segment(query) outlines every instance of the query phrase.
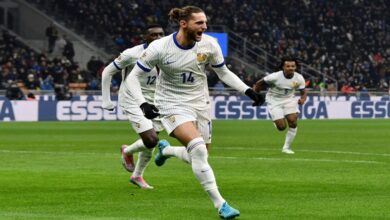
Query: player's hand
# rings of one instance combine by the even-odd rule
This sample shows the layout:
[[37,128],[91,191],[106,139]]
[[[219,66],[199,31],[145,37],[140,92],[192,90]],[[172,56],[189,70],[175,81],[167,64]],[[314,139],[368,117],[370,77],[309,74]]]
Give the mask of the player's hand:
[[304,99],[300,98],[299,100],[298,98],[298,103],[299,105],[303,105],[305,103],[306,99]]
[[145,117],[149,119],[151,119],[155,118],[160,115],[158,112],[159,110],[153,105],[146,102],[145,102],[141,104],[140,108],[141,108],[143,112]]
[[115,105],[110,101],[107,102],[103,101],[101,106],[102,108],[107,110],[109,111],[113,111],[115,109]]
[[245,95],[246,95],[254,101],[252,104],[252,106],[262,106],[260,105],[264,104],[265,100],[264,96],[261,94],[254,91],[254,90],[250,88],[245,91]]

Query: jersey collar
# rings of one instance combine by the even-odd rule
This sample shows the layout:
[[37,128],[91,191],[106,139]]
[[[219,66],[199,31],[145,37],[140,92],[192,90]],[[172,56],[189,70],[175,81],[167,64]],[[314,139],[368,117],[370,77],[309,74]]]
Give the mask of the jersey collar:
[[186,50],[192,49],[195,45],[195,42],[194,44],[189,46],[190,47],[184,47],[180,45],[176,38],[177,33],[176,31],[173,35],[173,40],[176,46],[181,49]]

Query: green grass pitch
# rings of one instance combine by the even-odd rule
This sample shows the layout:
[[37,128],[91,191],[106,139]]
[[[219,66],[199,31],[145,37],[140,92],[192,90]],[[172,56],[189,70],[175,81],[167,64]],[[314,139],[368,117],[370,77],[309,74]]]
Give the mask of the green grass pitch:
[[[278,132],[269,121],[213,121],[213,145],[210,151],[209,161],[214,170],[220,191],[230,204],[241,211],[240,220],[275,219],[390,219],[390,120],[301,120],[299,124],[298,134],[293,145],[296,155],[285,155],[280,152],[285,132]],[[0,219],[106,219],[157,220],[218,219],[217,212],[192,173],[190,166],[173,157],[162,167],[157,167],[151,162],[145,173],[145,179],[156,189],[148,191],[140,190],[128,182],[129,174],[121,166],[119,149],[121,144],[133,142],[137,137],[126,121],[117,122],[102,121],[98,122],[53,122],[9,123],[0,122]],[[179,144],[164,133],[160,138],[168,138],[172,145]]]

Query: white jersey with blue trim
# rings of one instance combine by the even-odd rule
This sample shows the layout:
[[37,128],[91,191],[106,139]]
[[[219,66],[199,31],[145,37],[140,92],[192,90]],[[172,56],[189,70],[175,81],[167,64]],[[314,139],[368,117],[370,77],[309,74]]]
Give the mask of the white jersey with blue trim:
[[207,63],[216,68],[224,66],[224,58],[220,47],[216,40],[210,36],[204,34],[201,40],[188,48],[184,48],[177,42],[176,37],[177,32],[152,42],[149,46],[143,53],[137,63],[140,68],[147,72],[154,67],[157,66],[162,70],[156,87],[155,102],[161,113],[168,114],[178,108],[191,108],[199,110],[203,110],[209,108],[210,103],[208,90],[207,77],[205,70]]
[[305,81],[302,75],[296,72],[294,72],[294,76],[290,79],[285,77],[283,73],[283,71],[278,71],[270,74],[265,77],[264,76],[264,80],[269,86],[269,88],[267,94],[267,99],[282,100],[289,99],[293,98],[295,94],[295,90],[297,89],[301,90],[305,88]]
[[[147,44],[141,44],[125,50],[112,62],[117,69],[122,71],[122,81],[119,92],[119,96],[123,96],[130,99],[131,101],[135,101],[131,95],[129,91],[126,91],[126,87],[124,85],[124,81],[135,65],[142,53],[147,47]],[[156,87],[156,83],[158,76],[158,69],[154,68],[140,77],[139,76],[139,80],[141,87],[143,95],[148,102],[153,103],[154,99],[154,95]]]

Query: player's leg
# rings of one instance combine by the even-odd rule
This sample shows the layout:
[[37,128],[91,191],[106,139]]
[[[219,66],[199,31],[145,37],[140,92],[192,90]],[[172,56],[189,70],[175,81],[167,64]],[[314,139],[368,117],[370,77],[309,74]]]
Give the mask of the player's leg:
[[294,154],[294,150],[293,152],[291,148],[291,143],[292,143],[296,135],[297,131],[297,125],[298,115],[299,111],[297,103],[295,99],[292,99],[289,103],[285,104],[284,108],[284,112],[285,118],[287,121],[289,128],[286,134],[285,139],[285,141],[282,152],[289,154]]
[[268,110],[275,127],[280,131],[281,131],[285,130],[287,126],[285,121],[283,109],[282,109],[281,105],[275,105],[268,107]]
[[194,173],[198,180],[206,191],[209,192],[210,196],[213,201],[216,208],[220,207],[224,201],[224,200],[218,191],[213,171],[208,163],[208,159],[207,149],[205,143],[203,139],[197,130],[193,122],[185,122],[174,129],[173,133],[174,137],[178,139],[182,143],[187,146],[187,150],[190,156],[192,169]]
[[161,140],[158,145],[158,150],[160,151],[156,154],[155,159],[155,164],[158,166],[162,166],[168,158],[172,157],[176,157],[186,163],[190,164],[190,158],[188,153],[185,147],[181,146],[171,146],[167,140]]
[[[131,124],[134,131],[139,134],[140,138],[132,144],[127,146],[126,145],[122,146],[122,159],[125,169],[131,172],[134,171],[130,178],[130,182],[138,186],[143,189],[149,189],[153,188],[143,179],[143,174],[150,160],[152,155],[153,149],[157,144],[159,139],[153,125],[152,121],[145,118],[142,112],[139,107],[131,103],[127,103],[126,107],[122,107]],[[139,152],[138,159],[136,164],[132,163],[133,159],[133,154]],[[129,168],[133,167],[133,170],[129,169]]]
[[[190,159],[187,151],[185,147],[183,146],[171,146],[169,142],[166,140],[160,140],[158,144],[158,151],[155,157],[155,164],[158,166],[162,166],[168,158],[172,157],[176,157],[185,162],[189,164],[190,164]],[[154,125],[155,129],[160,131],[164,130],[164,128],[160,120],[156,121],[154,121]]]
[[295,153],[292,150],[291,145],[297,133],[297,125],[298,115],[297,113],[294,113],[286,115],[287,123],[288,121],[289,128],[286,134],[285,141],[283,148],[283,151],[286,153],[291,154]]
[[150,151],[150,149],[157,145],[159,139],[155,130],[154,130],[152,122],[141,115],[142,116],[137,116],[133,114],[132,115],[128,114],[129,121],[130,121],[134,131],[138,133],[141,138],[129,145],[122,145],[121,149],[122,155],[122,163],[126,170],[133,172],[135,168],[133,160],[133,154],[138,152],[145,151]]
[[148,145],[144,144],[145,145],[141,148],[139,150],[137,162],[133,173],[130,178],[130,181],[134,184],[138,186],[143,189],[152,189],[153,187],[148,184],[143,178],[143,174],[145,170],[151,159],[153,152],[154,148],[150,148],[150,146],[156,145],[158,140],[157,134],[156,133],[154,129],[151,129],[146,131],[139,134],[141,138],[143,143],[148,143]]
[[[169,157],[176,157],[189,164],[191,164],[190,158],[188,153],[185,147],[178,147],[170,146],[168,142],[164,140],[163,140],[159,142],[159,153],[156,155],[155,162],[157,166],[162,166],[165,162],[165,160]],[[206,112],[202,112],[201,115],[200,114],[196,123],[197,130],[198,130],[205,141],[207,150],[209,150],[209,149],[211,145],[212,125],[211,116],[207,110]]]
[[192,170],[197,179],[208,194],[214,205],[220,211],[222,211],[221,216],[224,217],[233,217],[239,215],[239,211],[234,209],[229,206],[221,195],[218,189],[213,171],[208,162],[208,154],[205,142],[201,136],[194,123],[196,120],[197,115],[193,112],[189,112],[185,115],[176,115],[164,117],[162,120],[163,125],[169,134],[177,139],[185,146],[190,157]]
[[205,191],[207,192],[214,205],[215,208],[217,208],[220,216],[226,218],[233,218],[239,215],[239,211],[231,207],[227,204],[225,200],[220,193],[217,186],[215,177],[213,171],[208,162],[208,154],[205,142],[197,130],[192,122],[186,122],[180,125],[173,130],[173,135],[182,143],[187,146],[187,150],[190,156],[191,160],[191,164],[193,172]]

